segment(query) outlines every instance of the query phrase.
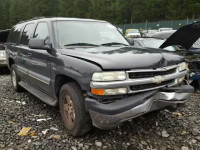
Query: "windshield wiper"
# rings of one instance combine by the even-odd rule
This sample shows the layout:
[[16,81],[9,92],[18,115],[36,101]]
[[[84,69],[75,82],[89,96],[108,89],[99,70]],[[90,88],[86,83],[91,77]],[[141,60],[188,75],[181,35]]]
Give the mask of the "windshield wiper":
[[120,45],[129,46],[127,44],[115,42],[112,42],[108,43],[100,44],[103,46],[109,46],[116,45]]
[[100,46],[98,45],[97,45],[89,43],[74,43],[70,44],[63,45],[66,46]]

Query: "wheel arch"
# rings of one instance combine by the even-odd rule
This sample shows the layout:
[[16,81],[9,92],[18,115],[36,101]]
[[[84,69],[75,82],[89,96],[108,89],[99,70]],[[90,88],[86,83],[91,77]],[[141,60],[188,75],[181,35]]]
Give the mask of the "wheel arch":
[[76,83],[83,92],[84,90],[83,91],[79,82],[73,78],[63,74],[58,74],[55,76],[54,89],[55,93],[57,98],[59,99],[59,93],[62,86],[67,83],[72,82]]

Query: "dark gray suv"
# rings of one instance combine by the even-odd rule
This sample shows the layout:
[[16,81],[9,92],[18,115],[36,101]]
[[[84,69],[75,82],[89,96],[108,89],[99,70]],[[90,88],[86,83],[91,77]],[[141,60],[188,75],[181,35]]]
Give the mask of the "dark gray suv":
[[53,106],[59,105],[62,118],[68,132],[75,136],[83,135],[89,131],[92,125],[102,129],[109,129],[117,126],[123,122],[151,111],[160,109],[173,104],[183,104],[189,99],[194,89],[187,84],[185,76],[187,75],[188,71],[187,65],[181,56],[165,51],[159,51],[155,49],[135,48],[128,43],[127,41],[114,26],[105,21],[69,18],[40,18],[21,22],[14,26],[10,32],[6,46],[7,58],[8,65],[11,70],[11,77],[14,90],[19,91],[22,87],[46,103]]

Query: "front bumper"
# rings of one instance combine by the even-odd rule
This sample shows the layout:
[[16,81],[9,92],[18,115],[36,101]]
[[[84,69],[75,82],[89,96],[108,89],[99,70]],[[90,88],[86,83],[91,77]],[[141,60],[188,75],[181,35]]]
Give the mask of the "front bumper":
[[100,103],[95,100],[88,98],[86,100],[86,107],[88,110],[90,114],[92,119],[93,125],[101,129],[108,129],[113,128],[117,126],[121,123],[125,121],[142,115],[148,112],[161,109],[161,108],[174,104],[182,104],[189,100],[190,97],[194,90],[193,86],[187,85],[182,86],[167,88],[162,88],[164,89],[150,91],[134,95],[120,100],[109,104],[104,104]]
[[0,58],[0,67],[5,66],[7,66],[6,58]]

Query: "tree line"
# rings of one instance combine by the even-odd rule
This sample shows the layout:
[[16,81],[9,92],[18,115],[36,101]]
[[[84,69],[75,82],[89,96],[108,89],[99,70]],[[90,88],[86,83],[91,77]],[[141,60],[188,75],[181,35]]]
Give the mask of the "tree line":
[[200,17],[200,0],[0,0],[0,29],[6,29],[11,27],[18,22],[24,20],[30,19],[35,17],[44,16],[67,17],[89,18],[96,19],[106,20],[114,24],[125,24],[141,22],[150,21],[172,20],[192,18],[199,19]]

